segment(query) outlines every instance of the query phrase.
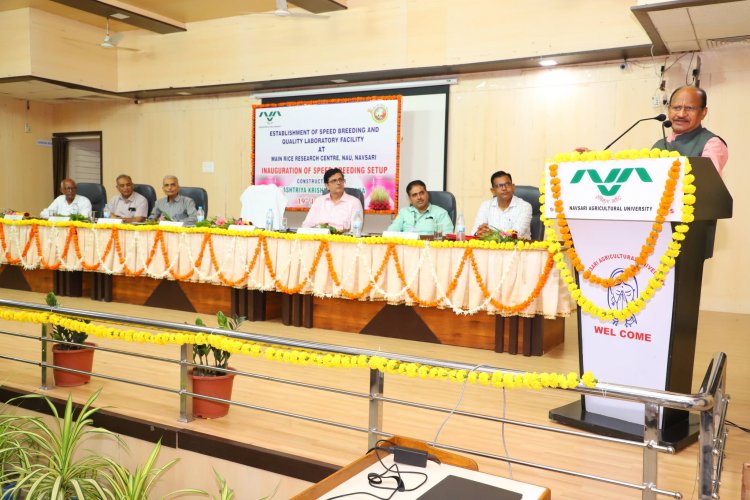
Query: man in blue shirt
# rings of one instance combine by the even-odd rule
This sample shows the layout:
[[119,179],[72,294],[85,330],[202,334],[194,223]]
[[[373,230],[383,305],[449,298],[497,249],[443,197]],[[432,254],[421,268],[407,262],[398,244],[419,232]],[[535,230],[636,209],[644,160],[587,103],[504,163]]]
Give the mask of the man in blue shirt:
[[414,180],[407,185],[406,190],[410,200],[410,206],[400,210],[397,217],[388,228],[388,231],[409,232],[415,232],[424,235],[434,235],[435,225],[440,225],[443,233],[452,233],[454,228],[451,218],[446,210],[429,202],[429,194],[423,181],[419,180]]

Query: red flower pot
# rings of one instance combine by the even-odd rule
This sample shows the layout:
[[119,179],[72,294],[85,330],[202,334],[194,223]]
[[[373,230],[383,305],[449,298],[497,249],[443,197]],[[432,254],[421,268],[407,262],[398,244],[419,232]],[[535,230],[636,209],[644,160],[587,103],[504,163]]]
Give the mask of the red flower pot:
[[[232,390],[235,374],[231,373],[224,374],[217,376],[204,376],[194,375],[191,369],[189,376],[192,382],[192,392],[199,394],[223,399],[227,400],[231,399]],[[221,403],[195,397],[192,399],[193,413],[193,417],[210,419],[223,417],[228,413],[230,405],[226,403]]]
[[[84,371],[91,372],[93,365],[93,359],[95,350],[91,348],[87,348],[71,350],[63,350],[61,345],[57,344],[52,348],[53,356],[53,364],[57,366]],[[59,387],[68,387],[84,385],[90,381],[90,375],[74,373],[55,369],[53,374],[55,385]],[[96,346],[92,343],[86,342],[85,344],[91,346]]]

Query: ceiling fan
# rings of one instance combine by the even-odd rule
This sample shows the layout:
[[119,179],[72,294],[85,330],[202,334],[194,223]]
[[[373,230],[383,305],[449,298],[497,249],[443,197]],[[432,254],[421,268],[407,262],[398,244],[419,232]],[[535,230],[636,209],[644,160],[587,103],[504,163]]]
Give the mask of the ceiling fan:
[[271,12],[247,12],[243,14],[262,15],[271,15],[284,18],[288,17],[305,18],[315,18],[320,19],[329,17],[326,15],[316,14],[308,12],[289,12],[288,0],[276,0],[276,9]]
[[99,44],[101,48],[110,49],[116,49],[134,51],[139,51],[136,49],[125,47],[119,47],[118,45],[120,41],[124,38],[124,33],[111,33],[109,23],[111,17],[107,16],[106,21],[106,30],[105,35],[103,41]]

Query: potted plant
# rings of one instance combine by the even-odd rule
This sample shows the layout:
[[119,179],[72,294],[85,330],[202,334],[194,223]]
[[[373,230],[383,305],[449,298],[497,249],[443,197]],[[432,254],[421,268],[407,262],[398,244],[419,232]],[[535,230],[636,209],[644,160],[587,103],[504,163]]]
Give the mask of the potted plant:
[[0,409],[0,499],[5,500],[12,499],[12,489],[15,485],[20,471],[28,468],[30,464],[29,453],[32,444],[26,435],[26,427],[30,418],[26,417],[6,414],[4,404]]
[[[200,365],[195,367],[190,371],[189,376],[192,383],[192,392],[203,395],[229,400],[231,397],[234,374],[223,371],[228,368],[228,363],[231,353],[207,344],[194,344],[193,349],[193,363]],[[229,410],[229,404],[198,398],[193,398],[193,415],[200,418],[218,418],[226,415]],[[217,322],[220,329],[227,330],[236,330],[245,318],[241,317],[229,318],[220,310],[217,314]],[[206,326],[202,319],[196,318],[196,326]]]
[[11,498],[42,498],[54,500],[101,498],[114,498],[110,491],[102,484],[104,479],[109,473],[109,462],[100,455],[83,452],[79,449],[86,439],[94,435],[103,435],[123,443],[115,434],[105,429],[92,427],[92,417],[98,410],[92,406],[100,391],[90,396],[74,417],[72,396],[68,397],[62,416],[58,413],[56,406],[46,397],[34,394],[20,397],[15,400],[32,399],[43,399],[49,407],[53,418],[49,424],[43,419],[28,419],[28,425],[24,436],[33,444],[29,452],[29,465],[22,467],[16,467],[17,476],[16,483],[9,491]]
[[[73,343],[78,345],[55,343],[52,349],[54,365],[88,372],[92,371],[95,344],[86,342],[88,335],[83,332],[79,332],[57,325],[52,325],[52,339]],[[89,382],[91,375],[76,373],[54,369],[53,373],[56,386],[69,387],[83,385]],[[50,292],[46,297],[46,303],[51,307],[56,307],[60,305],[54,293]],[[41,326],[44,330],[47,325]],[[86,324],[90,321],[83,320]]]
[[[114,498],[121,500],[148,500],[151,488],[165,473],[177,463],[179,459],[174,459],[161,467],[155,468],[156,461],[160,452],[161,444],[160,439],[155,445],[145,464],[137,468],[132,472],[114,460],[107,458],[112,474],[111,476],[106,476],[106,481],[110,488]],[[206,491],[186,488],[171,492],[161,498],[166,498],[189,493],[207,495]]]

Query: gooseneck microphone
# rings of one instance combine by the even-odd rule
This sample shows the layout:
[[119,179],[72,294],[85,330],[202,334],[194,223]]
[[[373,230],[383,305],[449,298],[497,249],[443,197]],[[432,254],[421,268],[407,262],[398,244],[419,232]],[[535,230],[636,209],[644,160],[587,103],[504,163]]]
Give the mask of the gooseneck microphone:
[[668,142],[667,141],[666,136],[665,129],[669,128],[672,126],[672,122],[669,120],[667,120],[662,123],[662,132],[664,144],[667,151],[670,151],[670,147]]
[[644,121],[652,120],[656,120],[662,122],[666,120],[666,114],[660,114],[654,117],[643,118],[637,121],[620,135],[605,147],[604,150],[608,149],[637,125]]

